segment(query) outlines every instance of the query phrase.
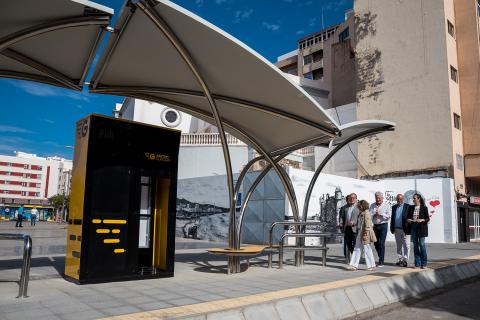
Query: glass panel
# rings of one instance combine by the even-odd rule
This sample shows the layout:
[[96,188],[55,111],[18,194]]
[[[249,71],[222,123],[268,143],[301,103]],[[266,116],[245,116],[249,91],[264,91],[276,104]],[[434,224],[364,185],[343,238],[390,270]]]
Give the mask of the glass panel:
[[146,186],[142,185],[141,188],[141,194],[140,213],[142,215],[150,215],[150,186]]
[[142,176],[141,179],[141,183],[144,184],[150,184],[150,177],[146,176]]
[[148,248],[149,246],[150,223],[150,217],[145,217],[141,216],[140,218],[139,233],[139,248]]

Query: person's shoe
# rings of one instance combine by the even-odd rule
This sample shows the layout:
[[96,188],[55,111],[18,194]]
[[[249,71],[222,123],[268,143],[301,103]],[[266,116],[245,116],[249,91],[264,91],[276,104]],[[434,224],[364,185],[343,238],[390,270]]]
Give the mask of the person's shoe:
[[408,267],[408,263],[405,261],[403,261],[401,266],[404,267]]
[[427,268],[426,265],[422,265],[421,268],[422,269],[426,269]]
[[380,263],[376,266],[380,268],[384,267],[384,264],[380,264]]
[[414,269],[416,269],[420,267],[416,265],[415,265],[411,267]]
[[403,265],[403,261],[398,261],[398,262],[394,264],[397,266],[402,266]]
[[370,272],[376,271],[376,268],[374,267],[370,267],[372,268],[367,268],[367,271],[372,271]]
[[353,266],[349,266],[345,269],[348,271],[357,271],[357,268]]

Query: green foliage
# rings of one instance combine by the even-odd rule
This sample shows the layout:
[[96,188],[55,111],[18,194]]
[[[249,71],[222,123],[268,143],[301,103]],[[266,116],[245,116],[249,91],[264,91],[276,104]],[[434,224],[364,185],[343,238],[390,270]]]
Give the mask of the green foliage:
[[53,196],[48,199],[51,205],[56,209],[61,209],[68,208],[69,204],[69,196],[67,196],[62,194],[58,194]]

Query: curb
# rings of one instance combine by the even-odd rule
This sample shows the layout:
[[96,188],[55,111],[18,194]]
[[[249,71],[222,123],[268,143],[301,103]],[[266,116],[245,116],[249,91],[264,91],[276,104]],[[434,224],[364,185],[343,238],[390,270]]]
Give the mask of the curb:
[[215,320],[219,319],[236,320],[251,320],[270,319],[275,320],[292,319],[303,320],[320,318],[325,319],[347,319],[426,294],[465,280],[480,276],[480,255],[466,258],[432,263],[432,268],[424,270],[418,269],[401,269],[386,273],[376,273],[371,275],[329,283],[237,298],[180,307],[163,309],[108,318],[109,319],[162,319]]

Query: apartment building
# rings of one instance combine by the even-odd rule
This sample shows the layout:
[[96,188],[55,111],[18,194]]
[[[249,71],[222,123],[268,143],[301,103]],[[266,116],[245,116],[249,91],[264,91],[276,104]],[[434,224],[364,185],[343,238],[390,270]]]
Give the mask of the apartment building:
[[56,194],[69,194],[70,186],[70,179],[73,161],[58,157],[39,157],[34,154],[30,154],[21,152],[17,152],[15,156],[0,155],[0,203],[4,205],[25,204],[48,204],[47,199]]

